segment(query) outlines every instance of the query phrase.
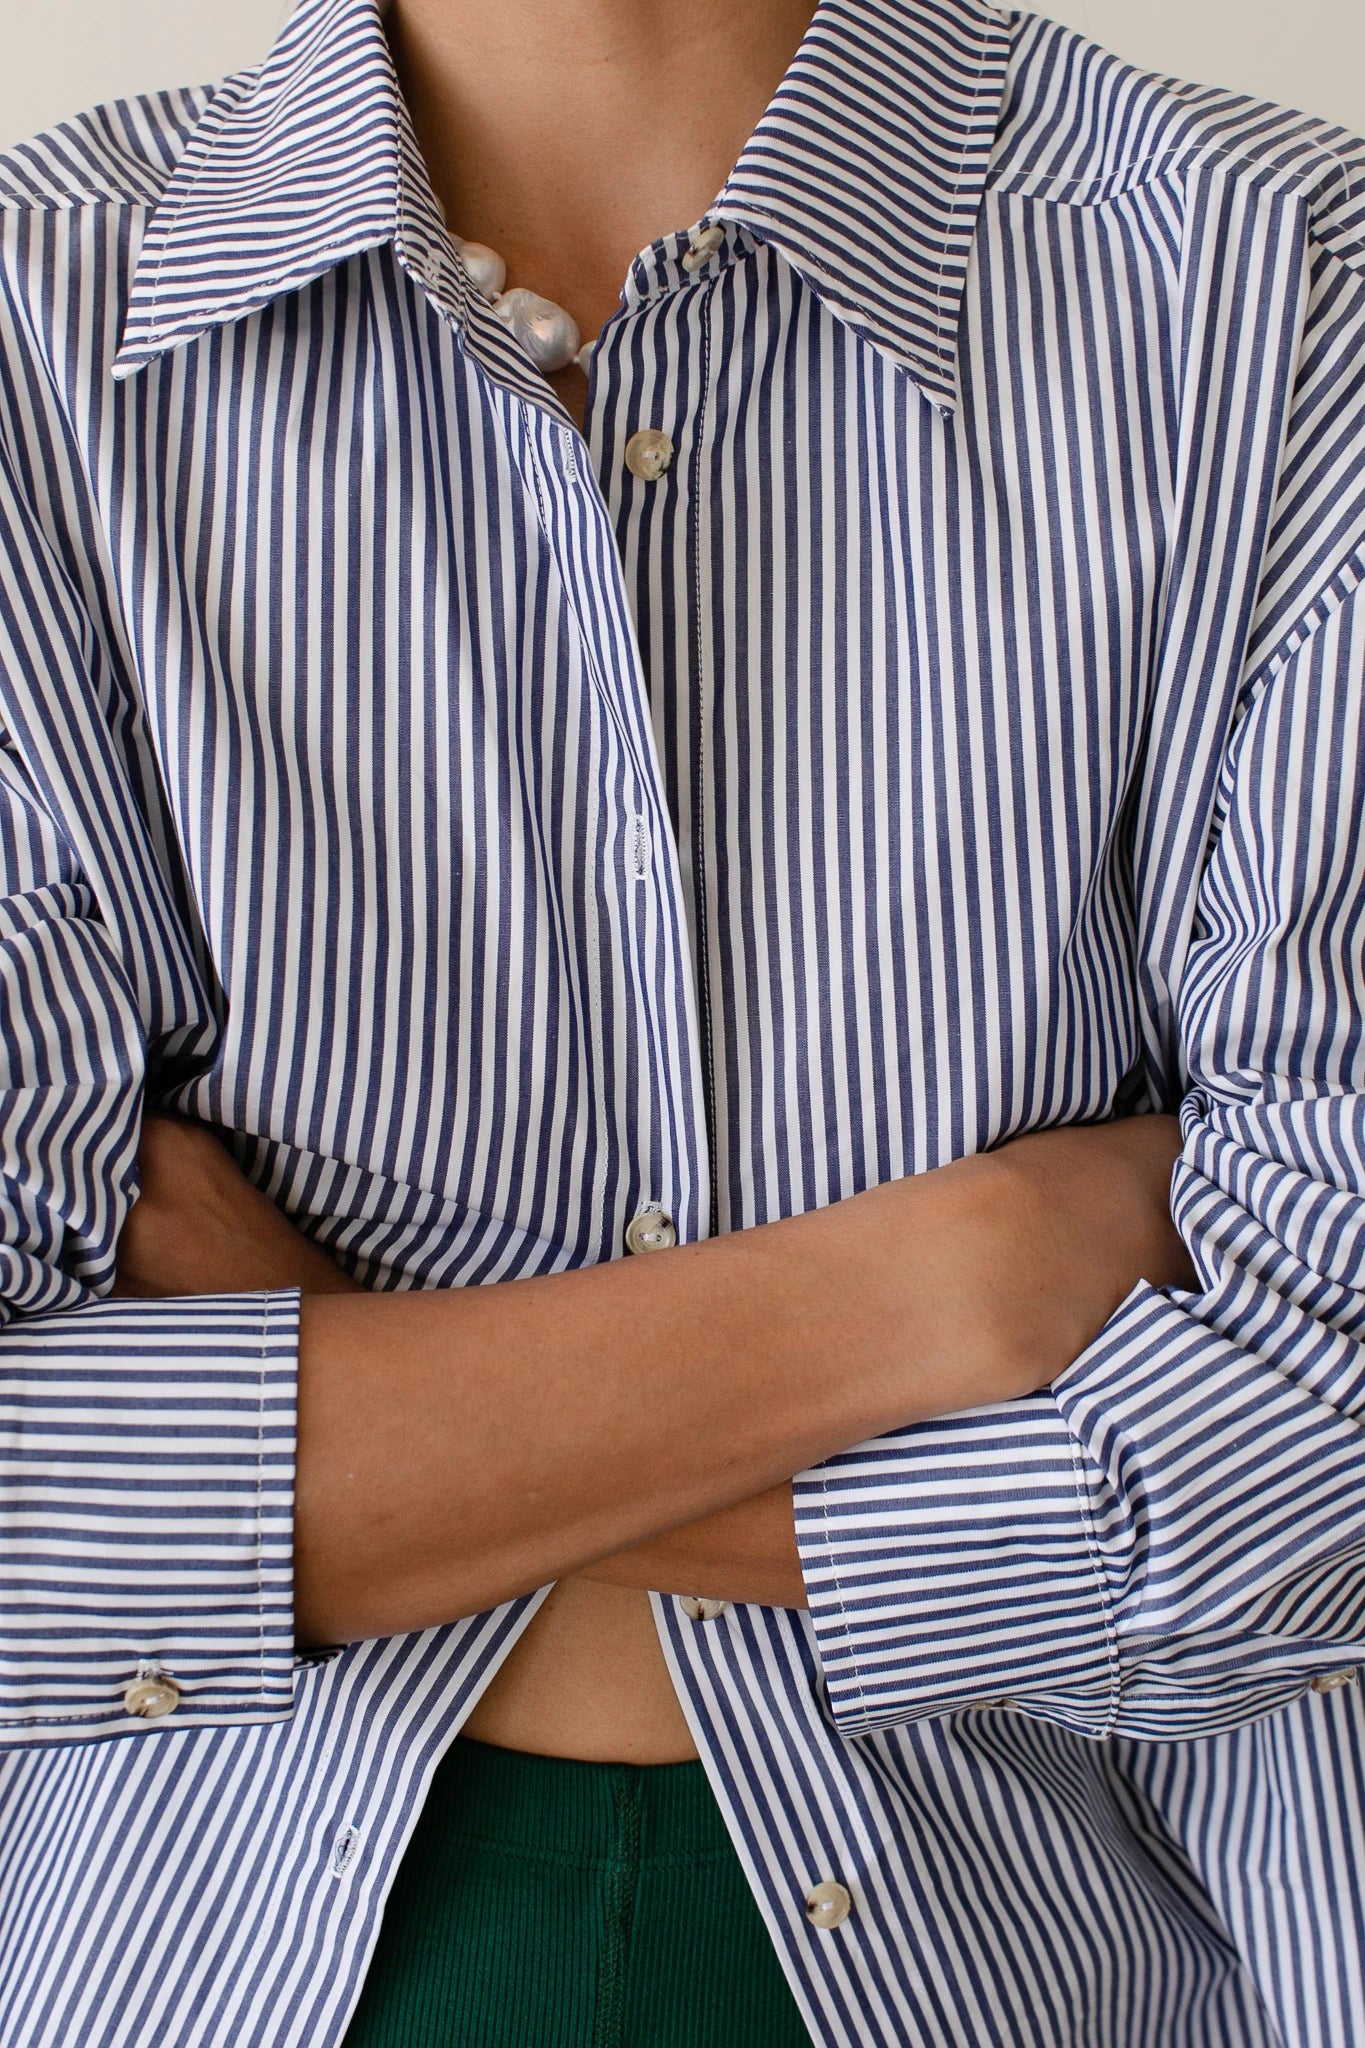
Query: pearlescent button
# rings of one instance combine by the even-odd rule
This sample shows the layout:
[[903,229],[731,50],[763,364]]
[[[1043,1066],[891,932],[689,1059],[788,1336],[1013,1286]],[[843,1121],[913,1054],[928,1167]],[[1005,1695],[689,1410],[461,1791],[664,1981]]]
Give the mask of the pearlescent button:
[[724,1613],[728,1605],[727,1601],[695,1596],[680,1596],[680,1603],[683,1613],[694,1622],[713,1619]]
[[633,434],[626,443],[625,458],[627,466],[636,477],[648,482],[656,481],[668,470],[674,458],[674,446],[669,436],[657,428],[644,428]]
[[131,1716],[150,1719],[161,1718],[173,1712],[180,1702],[180,1688],[168,1674],[159,1673],[138,1677],[126,1687],[123,1697],[125,1709]]
[[624,1237],[626,1249],[632,1253],[641,1253],[674,1246],[677,1241],[676,1230],[670,1217],[660,1209],[646,1209],[637,1214],[626,1226]]
[[1310,1679],[1310,1687],[1315,1693],[1326,1694],[1350,1684],[1355,1676],[1355,1671],[1351,1669],[1320,1674]]
[[724,240],[724,229],[713,223],[695,232],[690,241],[689,249],[682,257],[683,268],[689,272],[693,272],[705,264],[722,244]]
[[805,1906],[807,1916],[811,1924],[823,1930],[829,1930],[841,1924],[848,1916],[852,1907],[851,1895],[843,1885],[833,1880],[825,1880],[814,1886],[806,1895]]

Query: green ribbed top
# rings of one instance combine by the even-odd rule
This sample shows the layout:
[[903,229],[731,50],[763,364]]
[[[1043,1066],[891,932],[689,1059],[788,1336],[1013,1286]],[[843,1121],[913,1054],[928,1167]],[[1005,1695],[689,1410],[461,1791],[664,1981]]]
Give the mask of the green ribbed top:
[[645,1766],[529,1756],[460,1737],[442,1761],[390,1895],[377,1949],[344,2048],[810,2048],[810,2041],[699,1761]]

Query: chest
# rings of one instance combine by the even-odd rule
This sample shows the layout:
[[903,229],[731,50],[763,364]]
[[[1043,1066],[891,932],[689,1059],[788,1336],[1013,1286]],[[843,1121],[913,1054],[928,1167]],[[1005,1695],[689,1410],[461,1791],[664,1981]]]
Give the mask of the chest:
[[156,611],[138,649],[171,808],[225,1012],[206,1105],[305,1151],[484,1209],[511,1171],[513,1210],[554,1246],[565,1241],[550,1192],[570,1157],[604,1215],[641,1194],[694,1204],[724,1228],[820,1202],[1045,1121],[1103,1113],[1135,1058],[1134,929],[1123,824],[1141,744],[1166,529],[1164,407],[1138,408],[1120,437],[1047,348],[1021,355],[980,277],[970,297],[961,409],[951,415],[757,245],[715,281],[638,304],[603,332],[582,432],[494,383],[418,296],[395,297],[376,253],[206,348],[184,377],[236,376],[260,395],[226,413],[228,445],[165,536]]

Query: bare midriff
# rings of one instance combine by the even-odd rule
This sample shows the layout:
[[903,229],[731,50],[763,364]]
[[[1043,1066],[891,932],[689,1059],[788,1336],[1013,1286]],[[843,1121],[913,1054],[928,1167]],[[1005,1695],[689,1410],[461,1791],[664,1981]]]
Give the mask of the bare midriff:
[[505,1748],[597,1761],[653,1763],[690,1759],[698,1755],[664,1659],[647,1592],[572,1577],[556,1583],[465,1724],[465,1734]]

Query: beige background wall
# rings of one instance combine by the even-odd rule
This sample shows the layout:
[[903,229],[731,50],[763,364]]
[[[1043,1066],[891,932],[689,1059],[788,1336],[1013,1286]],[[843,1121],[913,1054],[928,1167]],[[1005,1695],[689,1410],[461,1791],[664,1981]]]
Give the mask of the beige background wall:
[[[262,55],[288,10],[289,0],[0,0],[0,146],[101,99],[152,86],[209,81]],[[1221,83],[1323,114],[1365,134],[1365,0],[1055,0],[1041,9],[1073,24],[1103,44],[1145,66],[1191,79]]]

